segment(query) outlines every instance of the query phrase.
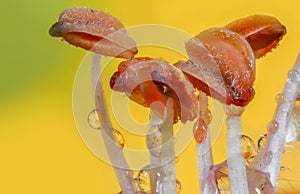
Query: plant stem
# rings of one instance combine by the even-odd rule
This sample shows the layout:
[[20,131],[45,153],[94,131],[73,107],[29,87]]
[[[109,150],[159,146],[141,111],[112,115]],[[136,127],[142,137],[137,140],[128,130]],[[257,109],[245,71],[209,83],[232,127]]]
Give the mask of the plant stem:
[[243,155],[241,143],[241,137],[242,133],[241,120],[242,108],[232,105],[225,107],[225,109],[227,116],[226,120],[227,128],[226,138],[227,148],[227,160],[231,194],[249,194],[248,187],[245,162]]
[[[196,143],[197,158],[198,164],[198,171],[200,187],[200,190],[202,194],[208,194],[215,193],[214,188],[212,188],[209,182],[208,178],[212,164],[212,157],[210,141],[210,130],[208,126],[207,131],[206,138],[204,142],[200,144]],[[200,93],[199,105],[200,113],[200,118],[202,115],[202,113],[206,113],[208,110],[208,99],[205,93],[201,92]],[[206,118],[203,118],[205,122],[208,122]]]
[[104,143],[111,162],[113,168],[115,172],[123,194],[131,194],[135,193],[135,189],[131,180],[134,177],[128,177],[130,171],[129,167],[123,153],[122,147],[116,143],[115,138],[113,132],[113,128],[108,112],[106,102],[102,85],[101,76],[99,76],[100,72],[100,55],[94,54],[93,56],[91,72],[92,76],[93,85],[95,89],[95,101],[96,109],[101,126],[101,131]]
[[278,125],[278,130],[274,132],[268,130],[267,140],[265,145],[264,150],[259,153],[257,159],[253,161],[253,165],[252,166],[258,170],[261,170],[267,174],[268,174],[273,187],[277,187],[278,178],[280,169],[280,164],[288,130],[287,130],[291,113],[295,102],[298,96],[300,88],[300,52],[292,70],[290,70],[289,75],[287,79],[282,93],[283,97],[283,102],[279,103],[273,118],[274,118]]
[[166,105],[166,118],[163,124],[160,129],[161,133],[162,143],[162,147],[161,154],[159,160],[160,165],[158,169],[159,174],[157,186],[156,184],[156,193],[159,194],[176,194],[176,179],[175,156],[175,151],[173,133],[173,114],[174,116],[173,107],[173,100],[169,99]]
[[[150,179],[151,193],[156,193],[156,184],[158,179],[157,174],[159,173],[158,170],[157,166],[159,166],[160,161],[161,147],[162,146],[160,129],[162,125],[163,121],[163,119],[158,117],[150,108],[150,128],[148,132],[146,141],[149,151],[150,159],[150,163],[151,169],[148,171],[150,176]],[[154,149],[151,151],[149,150]]]

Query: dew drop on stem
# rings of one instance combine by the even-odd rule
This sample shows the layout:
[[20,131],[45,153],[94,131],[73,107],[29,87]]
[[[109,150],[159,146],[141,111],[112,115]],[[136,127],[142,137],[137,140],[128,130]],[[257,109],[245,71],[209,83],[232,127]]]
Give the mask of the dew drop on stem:
[[276,133],[279,127],[278,123],[276,122],[278,121],[273,120],[269,122],[267,126],[267,128],[268,132],[272,133]]
[[176,180],[176,194],[180,194],[182,187],[181,183],[177,178]]
[[124,148],[125,144],[125,140],[123,135],[117,130],[116,129],[112,129],[112,133],[114,137],[117,144],[120,145],[121,148]]
[[244,158],[246,159],[250,157],[251,157],[255,150],[255,146],[254,142],[249,136],[243,135],[242,134],[241,139],[242,149],[244,154]]
[[91,128],[96,129],[101,129],[101,124],[98,117],[98,113],[97,113],[96,109],[92,110],[88,115],[88,124],[89,124]]

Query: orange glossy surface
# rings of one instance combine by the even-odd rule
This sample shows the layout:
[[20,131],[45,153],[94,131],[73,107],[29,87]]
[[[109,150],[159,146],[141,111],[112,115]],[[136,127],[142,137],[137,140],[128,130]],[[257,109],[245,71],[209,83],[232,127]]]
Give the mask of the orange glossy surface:
[[194,128],[194,130],[193,135],[194,133],[194,138],[198,144],[200,144],[204,142],[206,138],[207,134],[207,125],[204,120],[200,119],[195,123]]
[[61,14],[58,21],[50,28],[49,32],[51,36],[58,37],[62,37],[68,42],[73,45],[78,46],[84,49],[93,51],[94,52],[103,55],[131,59],[129,58],[133,58],[137,51],[135,42],[129,37],[121,22],[110,15],[101,11],[91,9],[87,8],[74,8],[63,11]]
[[246,106],[254,96],[254,89],[252,88],[255,78],[255,60],[253,52],[246,40],[238,34],[226,29],[218,28],[214,28],[203,32],[190,40],[186,44],[186,48],[190,61],[186,63],[180,62],[175,65],[188,75],[195,87],[213,97],[226,104],[233,104],[239,106]]
[[[111,77],[110,86],[115,91],[125,92],[133,101],[146,107],[150,107],[155,102],[160,102],[165,105],[168,99],[169,98],[173,98],[174,102],[173,106],[174,108],[174,123],[178,122],[179,118],[183,122],[194,119],[197,115],[198,110],[197,99],[192,84],[187,80],[185,78],[181,71],[165,62],[161,60],[157,60],[148,58],[136,58],[122,62],[119,66],[118,71]],[[154,107],[156,112],[162,112],[161,108]],[[163,113],[157,113],[161,115]]]
[[247,17],[236,20],[232,22],[225,26],[225,28],[238,33],[244,37],[248,41],[252,48],[256,57],[256,58],[260,58],[270,51],[275,48],[286,33],[286,29],[284,25],[283,25],[274,17],[266,15],[252,15]]

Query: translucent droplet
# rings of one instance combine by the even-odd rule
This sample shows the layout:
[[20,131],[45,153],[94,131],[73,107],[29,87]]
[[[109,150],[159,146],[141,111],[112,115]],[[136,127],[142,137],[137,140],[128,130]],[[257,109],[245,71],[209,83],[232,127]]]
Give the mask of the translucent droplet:
[[266,156],[264,163],[265,165],[269,165],[271,162],[273,158],[273,153],[270,151],[269,151]]
[[200,111],[200,117],[204,120],[207,125],[211,123],[212,119],[212,115],[210,110],[208,109],[205,110],[207,111]]
[[125,173],[127,178],[129,179],[133,179],[134,173],[133,171],[129,169],[128,171],[127,169]]
[[207,124],[201,119],[199,119],[195,124],[194,126],[193,133],[195,139],[197,143],[201,144],[202,143],[205,141],[207,133]]
[[288,77],[293,81],[297,81],[295,80],[299,79],[300,75],[299,76],[299,72],[294,69],[291,69],[288,73]]
[[265,135],[261,135],[257,143],[258,149],[258,151],[261,151],[263,148],[266,142],[266,140],[267,134],[263,134]]
[[280,171],[286,171],[287,168],[285,166],[281,166],[280,169]]
[[176,180],[176,194],[180,194],[182,187],[181,183],[177,178]]
[[153,126],[148,132],[147,136],[146,137],[146,142],[149,152],[154,156],[159,157],[161,153],[162,145],[161,132],[159,131],[157,126]]
[[118,144],[122,147],[120,148],[124,148],[125,142],[125,140],[122,134],[117,130],[116,129],[112,129],[112,132],[116,142]]
[[138,182],[138,187],[139,185],[140,190],[148,193],[151,193],[150,176],[148,170],[145,169],[150,166],[147,166],[145,167],[139,171],[137,178]]
[[254,155],[251,156],[246,159],[246,164],[249,166],[254,160],[256,156],[252,156]]
[[284,95],[281,93],[280,93],[276,95],[275,99],[277,103],[278,104],[282,104],[284,100]]
[[254,153],[255,149],[255,145],[252,139],[249,137],[245,135],[242,135],[241,138],[242,149],[244,154],[244,158],[246,159],[250,157]]
[[220,193],[229,194],[230,192],[229,184],[228,169],[227,165],[221,167],[215,172],[215,176],[216,180]]
[[100,123],[96,109],[95,109],[91,111],[88,116],[88,122],[91,128],[96,129],[101,129],[101,123]]
[[179,163],[180,159],[177,155],[175,158],[175,163]]
[[297,100],[294,105],[291,113],[290,120],[289,122],[287,131],[288,131],[286,138],[286,142],[296,142],[300,141],[300,101],[298,100]]
[[276,133],[279,127],[278,123],[274,120],[273,120],[268,123],[267,128],[268,132],[272,133]]

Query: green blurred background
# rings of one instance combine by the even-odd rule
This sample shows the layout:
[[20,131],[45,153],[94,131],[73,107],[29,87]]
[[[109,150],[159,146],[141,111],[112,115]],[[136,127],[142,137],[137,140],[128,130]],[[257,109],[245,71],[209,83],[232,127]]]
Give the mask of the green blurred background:
[[[257,62],[256,98],[250,104],[244,116],[243,125],[246,134],[257,140],[259,135],[265,133],[265,126],[272,117],[275,107],[274,96],[281,91],[288,71],[292,66],[300,49],[300,20],[299,11],[300,3],[296,0],[262,0],[245,1],[227,0],[204,1],[198,0],[173,1],[169,0],[161,1],[156,0],[150,1],[115,0],[107,1],[93,0],[87,1],[47,0],[41,1],[33,0],[21,1],[11,0],[2,2],[0,15],[1,28],[0,97],[0,193],[90,193],[116,193],[120,190],[112,169],[106,164],[93,155],[83,143],[77,131],[73,117],[72,108],[72,93],[73,81],[78,67],[86,52],[53,38],[48,35],[48,29],[56,21],[62,10],[73,7],[86,6],[108,12],[118,18],[127,26],[132,26],[142,24],[162,24],[176,27],[194,35],[211,27],[222,26],[235,19],[256,13],[270,14],[278,18],[287,28],[288,32],[278,49]],[[193,142],[180,156],[177,165],[177,175],[182,184],[182,194],[188,194],[199,193],[196,167],[195,150],[195,143]],[[215,162],[220,162],[225,159],[224,129],[213,149]],[[287,189],[290,193],[300,191],[300,187],[297,181],[291,183],[294,187]],[[297,156],[291,163],[298,164],[300,160]],[[294,170],[298,172],[299,168]]]

